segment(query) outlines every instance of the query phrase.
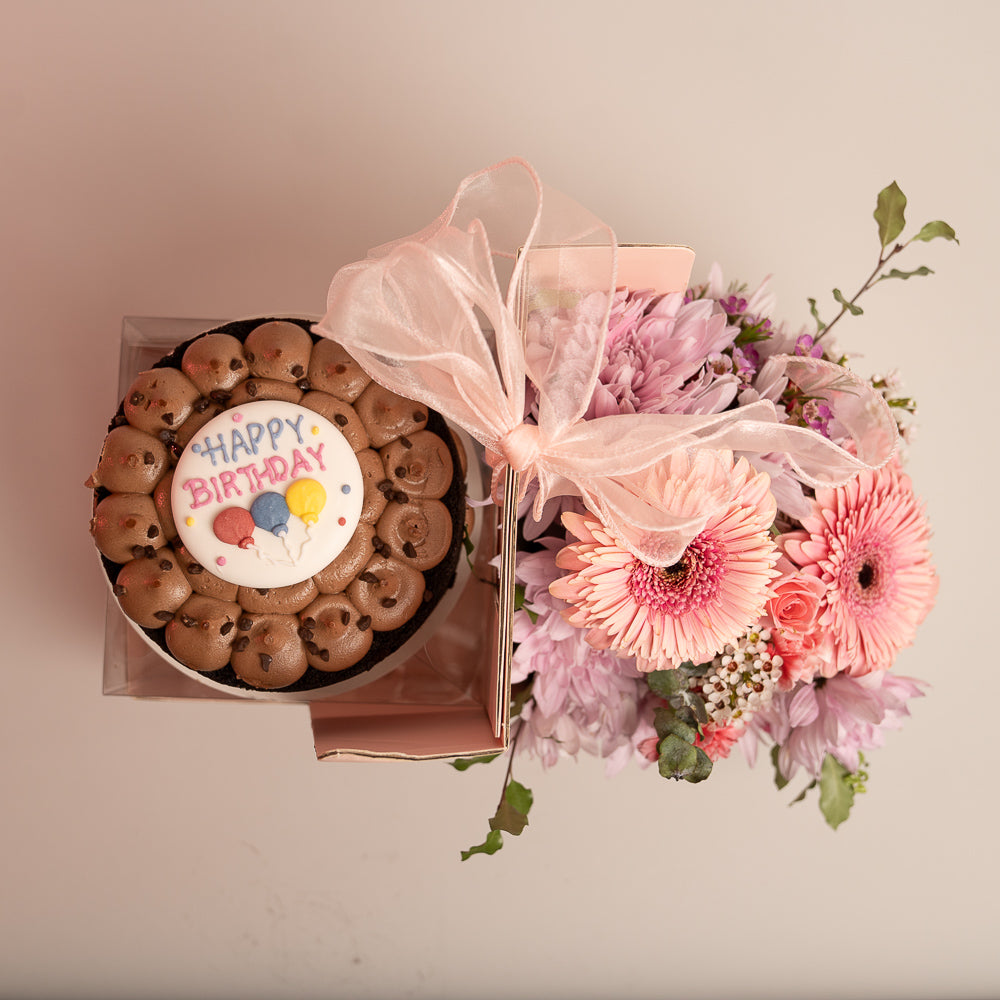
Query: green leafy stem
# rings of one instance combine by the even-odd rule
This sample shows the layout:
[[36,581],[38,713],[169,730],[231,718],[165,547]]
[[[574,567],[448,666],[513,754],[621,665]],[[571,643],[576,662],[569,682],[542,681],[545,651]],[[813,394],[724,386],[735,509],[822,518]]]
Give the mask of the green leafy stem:
[[929,267],[922,266],[910,271],[902,271],[894,268],[883,274],[887,263],[914,242],[928,242],[940,238],[958,243],[954,229],[946,222],[939,220],[926,223],[914,236],[902,243],[896,242],[905,227],[905,212],[907,198],[895,181],[878,193],[876,206],[873,216],[877,224],[880,243],[880,252],[877,264],[860,289],[848,300],[838,287],[832,290],[833,298],[842,308],[828,325],[819,316],[815,299],[809,298],[810,311],[817,324],[816,342],[821,340],[845,314],[860,315],[864,311],[857,304],[859,298],[877,283],[889,279],[908,279],[915,276],[926,276],[934,273]]

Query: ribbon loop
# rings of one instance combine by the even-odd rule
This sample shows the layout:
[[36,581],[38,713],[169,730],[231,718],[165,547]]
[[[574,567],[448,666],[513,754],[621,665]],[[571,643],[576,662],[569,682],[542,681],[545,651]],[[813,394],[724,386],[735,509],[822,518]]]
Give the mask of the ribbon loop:
[[522,473],[531,467],[539,457],[540,451],[540,431],[538,426],[532,424],[522,423],[507,433],[499,443],[498,449],[500,455],[515,472]]

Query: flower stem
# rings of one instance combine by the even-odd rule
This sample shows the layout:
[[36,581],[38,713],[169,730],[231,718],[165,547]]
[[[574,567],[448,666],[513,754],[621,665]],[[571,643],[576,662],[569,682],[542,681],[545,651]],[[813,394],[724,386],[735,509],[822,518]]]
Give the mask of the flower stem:
[[876,266],[862,286],[849,301],[848,305],[843,305],[840,311],[835,317],[814,339],[814,343],[818,342],[829,333],[833,326],[848,312],[849,306],[853,306],[864,292],[868,291],[876,282],[880,273],[891,258],[902,251],[911,241],[902,244],[898,243],[887,254],[884,249],[880,253],[879,259]]

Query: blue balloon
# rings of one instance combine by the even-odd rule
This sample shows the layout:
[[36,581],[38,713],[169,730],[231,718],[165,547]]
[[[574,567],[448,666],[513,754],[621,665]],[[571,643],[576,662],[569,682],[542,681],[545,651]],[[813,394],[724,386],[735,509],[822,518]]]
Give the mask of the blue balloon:
[[288,531],[288,522],[290,515],[290,511],[283,496],[275,492],[265,492],[257,496],[250,505],[250,512],[255,524],[262,529],[270,532],[279,537]]

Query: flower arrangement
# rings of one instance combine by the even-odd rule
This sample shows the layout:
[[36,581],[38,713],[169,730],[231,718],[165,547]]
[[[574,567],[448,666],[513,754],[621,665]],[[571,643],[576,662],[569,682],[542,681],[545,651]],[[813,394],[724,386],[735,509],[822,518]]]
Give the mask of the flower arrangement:
[[[603,758],[610,774],[634,761],[672,779],[700,782],[738,745],[750,763],[767,747],[779,789],[802,773],[807,782],[796,802],[818,785],[820,811],[833,829],[846,819],[867,778],[865,753],[881,745],[886,731],[900,726],[925,685],[889,669],[933,605],[938,583],[929,551],[930,528],[897,453],[895,435],[909,439],[915,404],[903,395],[896,374],[871,377],[861,404],[848,357],[835,347],[830,333],[845,316],[862,314],[858,300],[878,282],[931,274],[926,266],[905,272],[887,265],[913,243],[957,239],[950,225],[935,220],[901,243],[906,199],[895,182],[878,194],[875,212],[880,250],[875,268],[853,297],[832,290],[839,312],[824,324],[814,299],[808,300],[816,328],[795,332],[775,318],[775,300],[766,282],[752,292],[712,269],[707,282],[671,294],[620,287],[610,303],[598,373],[582,419],[592,421],[617,414],[705,416],[747,414],[765,400],[782,428],[800,428],[851,455],[857,455],[859,410],[885,404],[894,436],[880,462],[860,465],[835,486],[811,480],[776,438],[774,448],[728,446],[675,449],[627,482],[629,494],[644,498],[672,525],[685,526],[684,544],[654,562],[580,490],[538,498],[531,482],[521,502],[516,572],[511,737],[501,798],[486,839],[461,855],[492,854],[527,825],[533,794],[512,776],[515,758],[526,753],[547,767],[583,752]],[[529,342],[568,334],[574,318],[558,305],[534,309],[527,319]],[[529,374],[525,406],[528,425],[539,422],[538,398]],[[494,757],[454,762],[459,771]]]

